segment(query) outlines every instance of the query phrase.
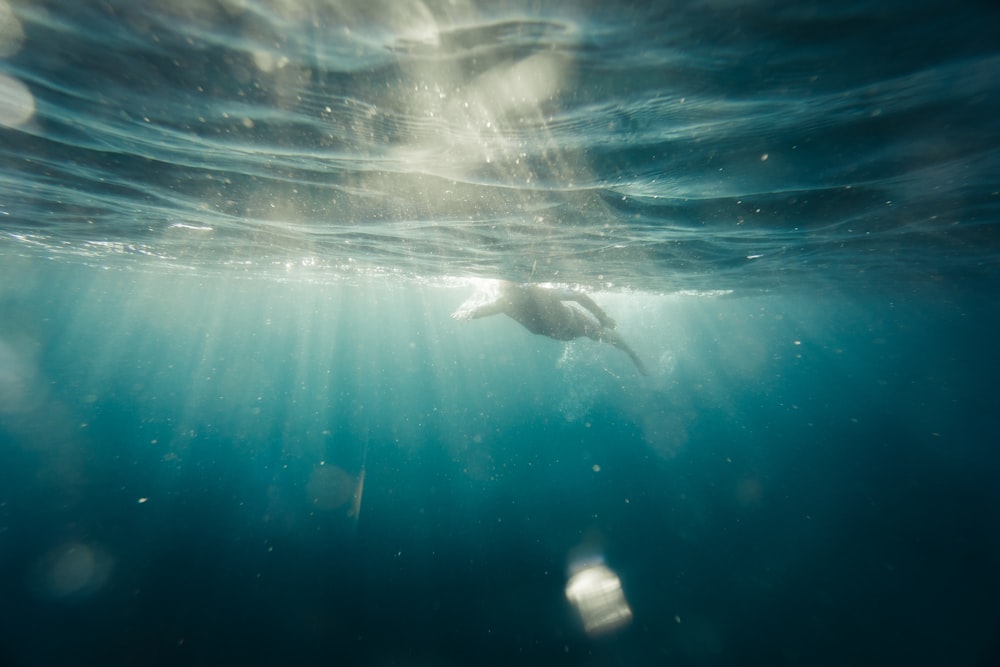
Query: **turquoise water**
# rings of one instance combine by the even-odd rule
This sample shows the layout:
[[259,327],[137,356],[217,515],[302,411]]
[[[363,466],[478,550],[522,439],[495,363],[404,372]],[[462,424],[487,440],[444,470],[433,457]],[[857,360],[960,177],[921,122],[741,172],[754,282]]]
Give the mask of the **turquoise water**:
[[[1000,193],[1000,14],[988,3],[508,3],[270,0],[59,2],[0,0],[0,664],[167,664],[992,665],[1000,656],[1000,496],[996,402]],[[456,322],[448,315],[495,278],[575,287],[593,296],[649,370],[643,377],[621,351],[585,338],[565,343],[534,335],[506,316]],[[605,591],[578,596],[580,573],[604,577]]]

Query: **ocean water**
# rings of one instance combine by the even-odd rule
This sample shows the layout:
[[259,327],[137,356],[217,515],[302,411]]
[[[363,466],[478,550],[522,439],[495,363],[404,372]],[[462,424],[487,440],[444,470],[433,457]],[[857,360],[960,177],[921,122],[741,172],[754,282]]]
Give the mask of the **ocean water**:
[[[996,424],[1000,254],[1000,9],[988,2],[584,2],[367,0],[0,0],[0,665],[996,665],[1000,659],[1000,429]],[[649,372],[642,376],[623,352],[587,338],[564,342],[534,335],[505,315],[458,322],[448,315],[498,279],[583,290],[605,309]]]

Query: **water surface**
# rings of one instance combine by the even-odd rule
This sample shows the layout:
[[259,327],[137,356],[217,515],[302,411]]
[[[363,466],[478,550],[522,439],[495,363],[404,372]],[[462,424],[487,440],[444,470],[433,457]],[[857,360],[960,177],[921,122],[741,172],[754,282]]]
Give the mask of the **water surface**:
[[[1000,140],[999,13],[989,3],[651,3],[230,0],[64,2],[0,0],[0,627],[0,663],[13,665],[144,664],[990,665],[1000,656],[998,438],[995,417]],[[448,315],[486,281],[498,278],[586,289],[651,371],[643,378],[622,352],[587,339],[564,343],[532,335],[504,316],[458,323]],[[599,631],[566,589],[581,570],[617,576],[622,598],[602,598],[619,620]]]

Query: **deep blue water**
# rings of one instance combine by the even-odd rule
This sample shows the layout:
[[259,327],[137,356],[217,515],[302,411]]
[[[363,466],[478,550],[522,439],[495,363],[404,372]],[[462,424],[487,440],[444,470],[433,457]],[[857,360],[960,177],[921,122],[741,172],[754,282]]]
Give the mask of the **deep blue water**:
[[[304,665],[994,665],[1000,663],[1000,428],[996,425],[1000,193],[1000,15],[993,3],[716,1],[681,3],[262,0],[0,1],[0,665],[271,664]],[[622,352],[586,339],[565,343],[534,335],[504,316],[459,322],[448,316],[489,279],[570,285],[589,292],[650,370],[642,377]],[[599,561],[618,578],[630,618],[598,635],[566,593],[575,574]]]

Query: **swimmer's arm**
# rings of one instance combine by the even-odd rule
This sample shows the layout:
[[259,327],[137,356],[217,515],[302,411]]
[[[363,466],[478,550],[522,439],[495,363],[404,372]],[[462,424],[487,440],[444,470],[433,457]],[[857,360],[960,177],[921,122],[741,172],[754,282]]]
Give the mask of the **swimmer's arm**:
[[596,317],[603,327],[614,329],[617,323],[587,295],[579,292],[566,291],[561,300],[572,300],[584,307]]
[[504,312],[504,304],[499,301],[494,302],[476,306],[468,306],[464,304],[450,316],[454,319],[461,321],[480,318],[499,314]]

